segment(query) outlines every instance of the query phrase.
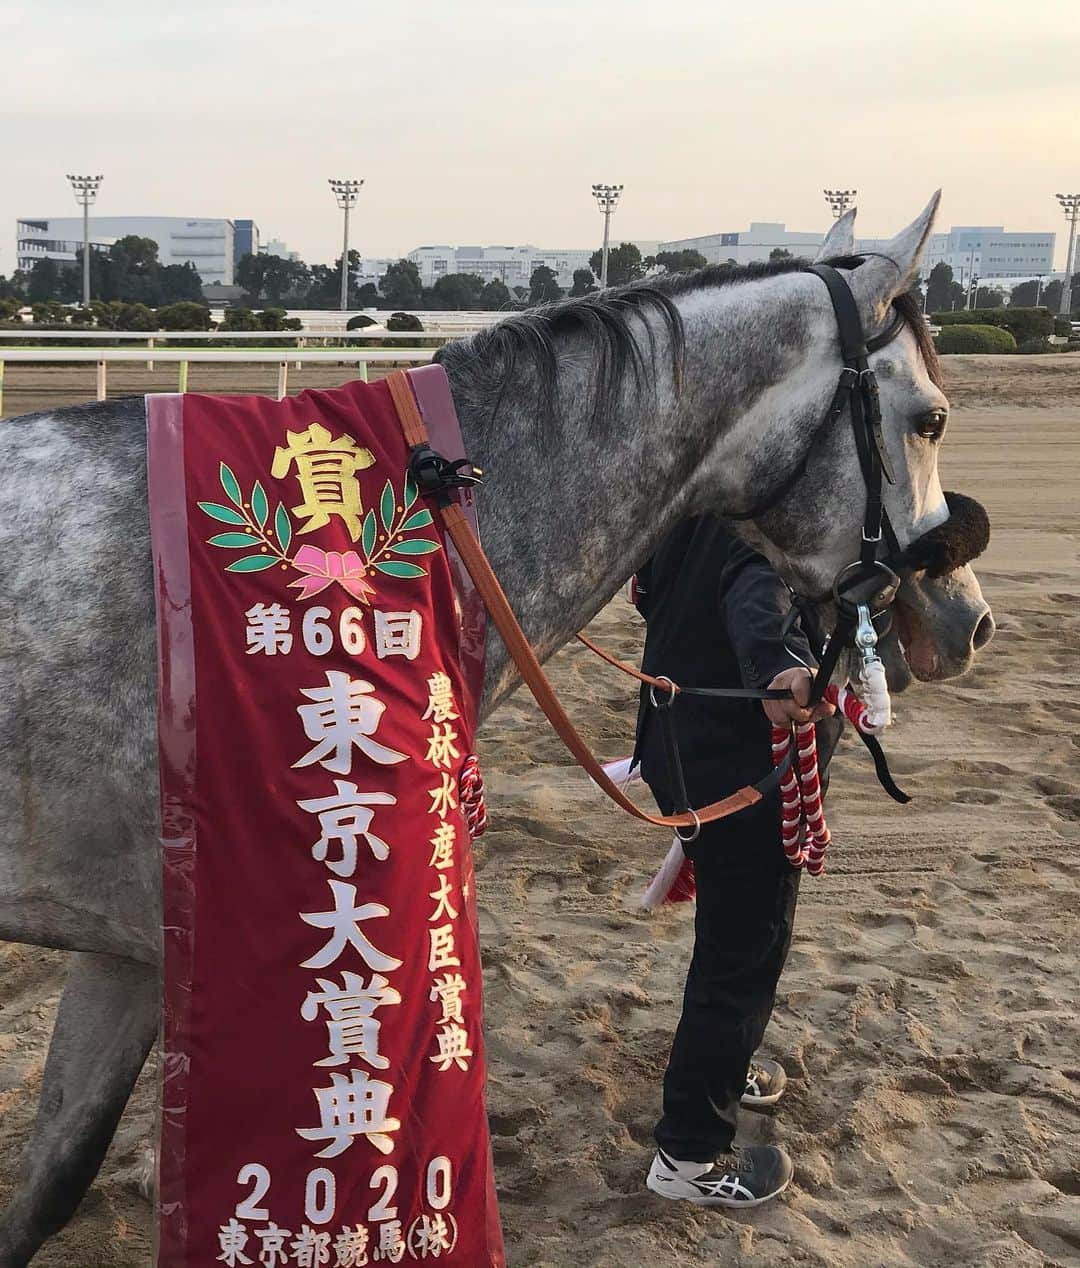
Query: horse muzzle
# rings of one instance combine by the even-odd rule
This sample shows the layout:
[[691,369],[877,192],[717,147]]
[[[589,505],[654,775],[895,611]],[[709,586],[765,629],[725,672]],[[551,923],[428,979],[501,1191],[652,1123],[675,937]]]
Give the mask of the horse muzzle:
[[895,606],[895,629],[911,671],[920,681],[936,681],[960,676],[969,669],[976,654],[990,642],[995,633],[995,622],[973,571],[967,564],[935,579],[927,574],[905,578]]

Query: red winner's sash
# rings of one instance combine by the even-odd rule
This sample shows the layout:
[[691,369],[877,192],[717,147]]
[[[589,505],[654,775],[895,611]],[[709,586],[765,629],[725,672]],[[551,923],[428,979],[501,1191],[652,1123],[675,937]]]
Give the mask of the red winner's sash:
[[351,1268],[427,1260],[469,1268],[504,1265],[485,1112],[480,970],[469,837],[460,804],[459,775],[472,745],[480,683],[471,600],[454,588],[456,556],[407,473],[408,452],[386,387],[358,383],[284,400],[190,395],[148,398],[150,501],[159,620],[165,979],[159,1242],[160,1268]]

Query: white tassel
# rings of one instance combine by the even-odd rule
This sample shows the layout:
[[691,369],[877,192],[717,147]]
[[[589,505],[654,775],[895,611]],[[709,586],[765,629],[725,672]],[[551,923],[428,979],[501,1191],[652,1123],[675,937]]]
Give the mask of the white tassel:
[[682,842],[676,834],[662,865],[640,900],[640,906],[646,910],[655,910],[665,902],[681,872],[685,859]]
[[634,784],[641,782],[640,766],[633,766],[633,756],[608,763],[603,766],[604,772],[612,782],[621,787],[624,791]]
[[882,730],[892,722],[891,701],[884,664],[880,659],[876,657],[861,666],[858,673],[859,695],[867,710],[867,721],[875,732]]

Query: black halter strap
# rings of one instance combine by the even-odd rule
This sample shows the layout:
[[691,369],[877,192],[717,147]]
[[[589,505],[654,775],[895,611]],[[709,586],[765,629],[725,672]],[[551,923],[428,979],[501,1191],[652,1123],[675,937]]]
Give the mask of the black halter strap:
[[869,365],[869,348],[856,302],[849,285],[839,271],[829,265],[812,265],[809,271],[822,279],[828,289],[834,310],[844,366],[831,412],[835,414],[846,406],[850,412],[857,451],[866,489],[866,498],[860,560],[864,566],[870,566],[876,558],[878,546],[882,539],[883,502],[882,495],[882,480],[894,481],[882,430],[882,418],[876,378]]
[[888,326],[878,335],[867,340],[855,299],[843,274],[830,265],[811,265],[808,270],[824,281],[829,292],[836,320],[844,368],[830,407],[800,463],[765,499],[744,511],[725,513],[725,518],[737,522],[757,519],[783,501],[806,472],[810,454],[818,435],[846,412],[850,413],[860,466],[868,494],[860,558],[866,565],[872,561],[884,530],[891,552],[899,549],[883,508],[882,478],[893,484],[894,479],[882,431],[882,418],[876,378],[869,366],[868,356],[894,341],[904,327],[904,317],[896,311]]

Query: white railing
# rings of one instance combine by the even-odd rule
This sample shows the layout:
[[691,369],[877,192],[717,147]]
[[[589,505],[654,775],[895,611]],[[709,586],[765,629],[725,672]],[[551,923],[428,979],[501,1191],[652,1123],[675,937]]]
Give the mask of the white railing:
[[[190,364],[239,363],[278,364],[277,399],[282,399],[287,393],[289,363],[323,363],[356,366],[361,380],[368,381],[367,366],[373,363],[384,362],[420,364],[430,362],[436,350],[432,348],[389,348],[257,349],[239,348],[217,349],[158,349],[153,352],[154,360],[178,364],[178,392],[186,392]],[[0,348],[0,414],[3,409],[4,364],[11,362],[96,364],[96,399],[103,402],[107,395],[107,365],[117,362],[147,362],[147,351],[134,348]]]

